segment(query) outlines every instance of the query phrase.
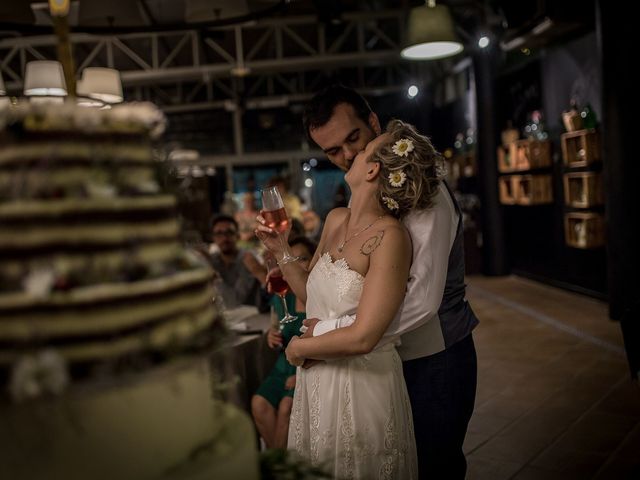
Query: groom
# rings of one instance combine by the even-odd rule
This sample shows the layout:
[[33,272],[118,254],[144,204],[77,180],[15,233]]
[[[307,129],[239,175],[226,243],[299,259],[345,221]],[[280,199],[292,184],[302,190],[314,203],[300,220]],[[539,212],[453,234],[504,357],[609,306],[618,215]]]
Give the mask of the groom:
[[[410,214],[405,221],[413,242],[413,260],[405,300],[394,321],[396,332],[404,334],[398,351],[403,360],[403,371],[411,402],[419,463],[420,478],[439,479],[463,479],[466,472],[466,462],[462,448],[469,420],[474,408],[477,374],[476,354],[471,331],[479,322],[465,299],[463,239],[461,213],[448,187],[449,198],[429,210]],[[345,172],[349,169],[356,154],[381,132],[378,118],[364,98],[355,91],[335,84],[316,94],[306,107],[303,119],[307,136],[322,149],[333,164]],[[305,336],[322,334],[336,327],[336,320],[307,319],[304,324],[308,327]]]

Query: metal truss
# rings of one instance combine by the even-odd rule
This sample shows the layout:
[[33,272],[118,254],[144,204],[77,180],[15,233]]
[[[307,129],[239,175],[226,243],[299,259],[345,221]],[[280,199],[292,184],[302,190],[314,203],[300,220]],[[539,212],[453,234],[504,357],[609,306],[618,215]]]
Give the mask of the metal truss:
[[[78,73],[88,66],[106,66],[120,71],[126,100],[147,100],[158,104],[167,114],[211,110],[227,111],[233,134],[233,153],[203,155],[193,164],[201,166],[223,166],[228,170],[227,181],[231,182],[233,166],[285,162],[295,177],[300,177],[300,161],[314,156],[321,158],[325,154],[305,147],[290,151],[245,152],[242,119],[244,110],[282,108],[305,101],[330,77],[337,78],[366,95],[375,96],[399,91],[412,83],[425,85],[436,66],[402,61],[399,54],[404,27],[404,13],[401,9],[387,11],[345,14],[340,25],[324,25],[314,16],[285,17],[214,29],[170,31],[109,35],[75,33],[70,36]],[[26,62],[33,60],[56,59],[56,36],[50,35],[0,39],[0,70],[10,93],[21,93]]]
[[[317,86],[320,78],[336,70],[351,70],[355,81],[351,83],[364,89],[387,88],[397,85],[398,76],[403,71],[418,70],[417,66],[401,62],[399,54],[404,18],[402,10],[346,14],[339,26],[320,24],[315,16],[286,17],[262,20],[258,22],[206,30],[190,30],[108,35],[77,33],[70,36],[78,72],[89,66],[106,66],[120,70],[127,99],[149,99],[166,106],[180,109],[215,108],[229,108],[228,100],[243,102],[252,97],[259,97],[248,104],[249,108],[279,101],[273,96],[285,96],[287,102],[299,95],[302,100]],[[55,36],[49,35],[0,39],[0,69],[10,91],[19,91],[22,87],[25,64],[31,60],[56,59]]]

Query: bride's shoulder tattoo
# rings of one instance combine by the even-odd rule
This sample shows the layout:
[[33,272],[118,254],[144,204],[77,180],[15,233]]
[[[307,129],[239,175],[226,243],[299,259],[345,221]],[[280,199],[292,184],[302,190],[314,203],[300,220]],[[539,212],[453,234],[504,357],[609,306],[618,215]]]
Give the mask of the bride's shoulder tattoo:
[[371,255],[380,244],[383,238],[384,234],[384,230],[380,230],[373,236],[369,238],[364,242],[360,248],[360,253],[366,256]]

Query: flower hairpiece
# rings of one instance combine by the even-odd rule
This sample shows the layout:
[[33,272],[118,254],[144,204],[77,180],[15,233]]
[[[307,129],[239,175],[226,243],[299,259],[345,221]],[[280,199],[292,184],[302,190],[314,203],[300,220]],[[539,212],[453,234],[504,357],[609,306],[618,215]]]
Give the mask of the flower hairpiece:
[[392,150],[395,154],[399,156],[404,157],[408,156],[408,154],[414,150],[414,146],[412,141],[406,137],[395,142],[392,148]]
[[385,204],[389,210],[394,211],[399,209],[399,205],[397,201],[390,197],[386,196],[382,196],[382,199]]
[[407,176],[401,168],[400,170],[396,170],[389,173],[388,178],[389,182],[392,187],[402,187],[406,181]]

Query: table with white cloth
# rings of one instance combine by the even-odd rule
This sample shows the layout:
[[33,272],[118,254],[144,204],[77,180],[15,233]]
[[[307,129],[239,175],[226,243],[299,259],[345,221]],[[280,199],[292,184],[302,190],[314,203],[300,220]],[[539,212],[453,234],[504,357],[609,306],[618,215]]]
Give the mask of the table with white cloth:
[[273,367],[279,352],[269,348],[266,339],[266,333],[271,325],[270,313],[260,313],[253,307],[242,307],[224,312],[229,326],[234,333],[229,346],[229,354],[225,359],[225,376],[233,384],[224,393],[227,400],[235,404],[251,414],[251,397]]

